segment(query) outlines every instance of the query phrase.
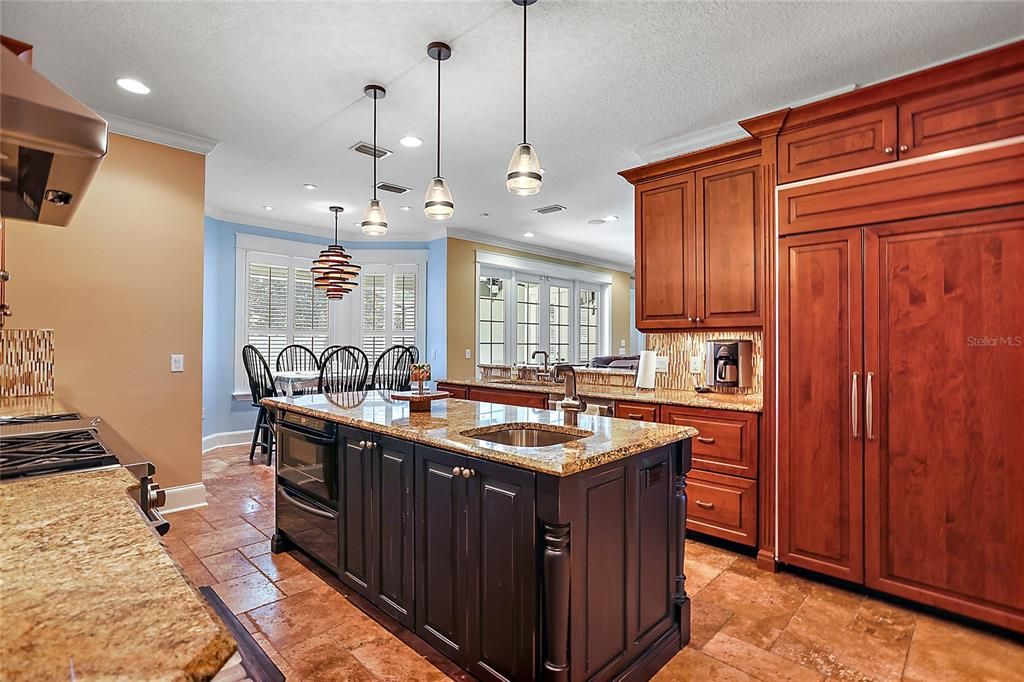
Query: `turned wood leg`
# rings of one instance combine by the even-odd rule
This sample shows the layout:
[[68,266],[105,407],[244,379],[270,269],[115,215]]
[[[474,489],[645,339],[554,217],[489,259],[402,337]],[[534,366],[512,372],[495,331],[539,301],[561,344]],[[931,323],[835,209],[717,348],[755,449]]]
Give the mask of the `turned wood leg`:
[[569,680],[568,640],[570,597],[570,574],[569,525],[544,525],[544,553],[543,558],[544,580],[544,677],[549,680],[562,681]]
[[676,475],[675,486],[676,508],[678,527],[678,537],[676,559],[676,572],[674,601],[679,611],[679,619],[681,639],[683,646],[690,641],[690,601],[685,589],[685,574],[684,570],[685,556],[685,545],[687,509],[686,478],[685,473],[680,473]]

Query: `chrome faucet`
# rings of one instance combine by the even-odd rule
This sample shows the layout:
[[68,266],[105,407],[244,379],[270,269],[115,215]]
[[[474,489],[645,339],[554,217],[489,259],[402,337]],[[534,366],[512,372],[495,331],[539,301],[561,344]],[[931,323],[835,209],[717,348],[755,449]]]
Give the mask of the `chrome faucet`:
[[569,423],[575,425],[579,413],[587,411],[587,403],[577,392],[577,379],[574,366],[568,364],[555,364],[552,374],[553,381],[558,381],[560,377],[564,379],[564,399],[559,403],[565,413]]
[[539,374],[543,374],[544,378],[550,378],[549,369],[549,355],[548,351],[542,350],[535,350],[531,356],[531,360],[535,360],[538,355],[543,355],[544,360],[543,369]]

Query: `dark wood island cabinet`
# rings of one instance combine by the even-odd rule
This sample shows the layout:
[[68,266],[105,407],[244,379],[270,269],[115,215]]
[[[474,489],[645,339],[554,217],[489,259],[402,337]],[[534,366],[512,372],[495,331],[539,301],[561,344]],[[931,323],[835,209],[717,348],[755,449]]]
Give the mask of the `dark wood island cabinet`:
[[[295,547],[327,566],[341,581],[479,679],[509,680],[647,679],[690,640],[690,609],[683,572],[687,472],[691,467],[690,428],[582,415],[571,428],[564,413],[451,399],[434,404],[432,414],[410,415],[407,408],[372,394],[354,407],[343,407],[322,395],[267,400],[279,414],[279,500],[275,552]],[[562,445],[528,447],[490,445],[465,433],[504,425],[551,430],[574,428],[589,435]],[[326,479],[317,500],[306,500],[289,467],[301,468],[303,475]],[[336,559],[324,538],[325,524],[336,523]],[[293,518],[303,506],[316,512],[304,526]]]

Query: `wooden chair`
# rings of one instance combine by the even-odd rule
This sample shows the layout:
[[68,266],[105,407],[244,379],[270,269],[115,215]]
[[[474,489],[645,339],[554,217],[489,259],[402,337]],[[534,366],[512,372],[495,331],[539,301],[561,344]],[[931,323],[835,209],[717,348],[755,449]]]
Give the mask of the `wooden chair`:
[[330,353],[337,349],[343,346],[335,344],[329,346],[322,351],[319,357],[319,366],[322,367],[325,360]]
[[[309,371],[318,372],[320,368],[320,359],[307,347],[292,343],[281,350],[276,359],[276,368],[278,372],[287,371]],[[294,389],[291,395],[303,395],[315,393],[315,386],[301,389]]]
[[318,389],[318,393],[343,393],[361,391],[365,390],[368,371],[368,358],[360,348],[353,346],[338,346],[324,358],[321,366]]
[[414,344],[406,347],[410,352],[412,356],[412,363],[418,364],[420,360],[420,352],[418,348]]
[[249,461],[253,460],[257,444],[267,457],[267,465],[271,465],[275,441],[274,425],[272,413],[264,406],[259,403],[264,398],[277,396],[273,377],[265,358],[255,346],[247,345],[242,348],[242,357],[251,393],[252,405],[259,409],[256,420],[249,457]]
[[411,365],[414,357],[408,347],[400,345],[395,345],[388,349],[378,357],[373,369],[372,380],[372,388],[376,390],[385,390],[400,391],[409,390],[410,385]]

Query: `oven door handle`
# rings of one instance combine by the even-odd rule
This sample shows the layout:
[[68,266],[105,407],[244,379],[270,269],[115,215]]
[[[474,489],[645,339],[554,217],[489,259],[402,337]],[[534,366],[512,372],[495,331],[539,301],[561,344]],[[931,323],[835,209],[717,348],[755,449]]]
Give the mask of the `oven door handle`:
[[286,426],[282,424],[280,428],[284,431],[294,435],[314,444],[328,446],[332,446],[336,444],[336,438],[331,438],[318,436]]
[[336,518],[335,514],[322,510],[299,501],[287,493],[283,488],[279,487],[278,490],[283,497],[289,502],[299,508],[311,514],[332,520]]

